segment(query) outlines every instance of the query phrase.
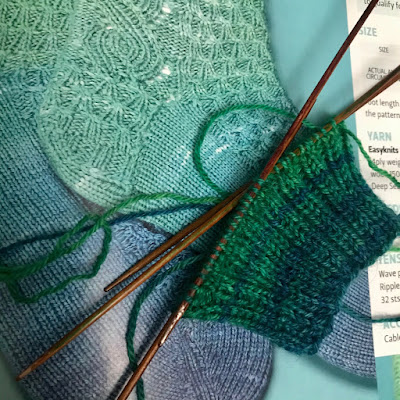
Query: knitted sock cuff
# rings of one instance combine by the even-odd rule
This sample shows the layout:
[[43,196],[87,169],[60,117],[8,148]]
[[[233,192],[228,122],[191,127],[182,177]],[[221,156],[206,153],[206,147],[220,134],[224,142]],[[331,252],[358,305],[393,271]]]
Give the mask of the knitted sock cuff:
[[397,216],[376,197],[361,176],[354,163],[351,146],[342,127],[338,127],[335,132],[321,137],[317,136],[301,147],[299,155],[292,153],[280,162],[282,169],[276,166],[275,171],[260,188],[254,200],[249,197],[237,208],[245,213],[243,217],[237,216],[232,220],[230,228],[219,248],[206,266],[208,273],[203,275],[204,281],[187,312],[187,317],[228,321],[269,337],[272,342],[293,352],[311,354],[316,352],[322,340],[332,329],[333,318],[338,311],[340,300],[352,279],[364,268],[371,264],[388,248],[398,232],[399,224]]

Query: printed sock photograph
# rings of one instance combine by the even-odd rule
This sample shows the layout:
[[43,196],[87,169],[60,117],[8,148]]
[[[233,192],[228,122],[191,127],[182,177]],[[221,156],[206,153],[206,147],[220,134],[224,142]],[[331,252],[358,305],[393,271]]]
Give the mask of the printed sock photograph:
[[400,1],[364,0],[3,0],[0,5],[0,400],[400,400]]

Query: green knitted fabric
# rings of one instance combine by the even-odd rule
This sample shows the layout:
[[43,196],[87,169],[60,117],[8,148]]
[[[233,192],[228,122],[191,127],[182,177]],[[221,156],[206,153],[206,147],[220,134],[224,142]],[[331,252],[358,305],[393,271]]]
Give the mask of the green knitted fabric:
[[266,336],[274,343],[298,354],[312,354],[316,352],[323,338],[331,331],[333,317],[338,311],[341,298],[350,282],[360,270],[371,264],[389,248],[400,229],[399,218],[375,196],[363,179],[355,166],[346,130],[343,126],[338,126],[334,132],[321,137],[317,136],[301,147],[300,155],[291,154],[281,161],[282,169],[275,167],[275,172],[261,185],[260,189],[254,188],[255,200],[249,195],[241,204],[229,229],[212,256],[201,276],[204,282],[199,288],[186,314],[190,318],[227,321]]
[[[42,106],[40,120],[40,138],[56,172],[70,188],[92,202],[108,208],[136,194],[145,193],[171,192],[193,197],[216,195],[197,174],[193,161],[194,142],[202,127],[215,112],[233,105],[248,104],[267,104],[288,110],[293,109],[276,77],[273,61],[268,47],[269,37],[265,24],[262,0],[225,0],[221,1],[197,0],[138,1],[124,0],[78,0],[66,51],[59,56],[55,74]],[[271,153],[288,123],[287,119],[259,110],[228,114],[214,125],[203,146],[201,157],[212,180],[228,191],[233,191],[257,172]],[[178,216],[158,217],[156,221],[172,233],[202,212],[191,210]],[[161,206],[171,206],[171,201],[165,200]]]

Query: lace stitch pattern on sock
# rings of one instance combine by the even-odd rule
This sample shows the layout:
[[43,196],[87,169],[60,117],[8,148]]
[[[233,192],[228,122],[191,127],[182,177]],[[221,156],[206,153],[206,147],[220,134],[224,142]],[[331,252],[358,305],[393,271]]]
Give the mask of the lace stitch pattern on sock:
[[0,66],[2,73],[18,70],[22,68],[27,69],[32,68],[47,67],[54,64],[58,52],[65,42],[69,33],[69,22],[73,7],[74,0],[57,1],[47,0],[37,0],[33,1],[21,0],[13,0],[0,3]]
[[[275,75],[273,62],[268,47],[268,33],[265,25],[262,1],[251,2],[240,0],[217,2],[198,0],[143,1],[139,2],[120,0],[112,2],[101,0],[91,1],[79,0],[77,8],[74,27],[69,45],[57,64],[57,71],[41,108],[40,135],[44,148],[57,172],[67,185],[87,199],[107,208],[134,194],[167,191],[193,196],[214,194],[195,174],[192,156],[194,142],[202,126],[214,112],[232,105],[254,103],[269,104],[286,109],[293,109]],[[203,158],[212,177],[228,191],[232,191],[257,171],[275,146],[275,138],[283,133],[288,123],[287,119],[260,111],[233,113],[217,123],[203,146]],[[189,211],[179,220],[165,217],[158,220],[169,231],[175,231],[195,216],[195,211]]]
[[299,354],[313,354],[317,352],[322,339],[331,331],[333,318],[338,313],[340,300],[351,281],[360,270],[371,264],[389,248],[399,230],[398,217],[378,199],[364,181],[354,164],[351,148],[347,140],[345,130],[339,126],[339,130],[302,146],[300,155],[287,158],[282,161],[283,169],[276,168],[276,172],[260,187],[254,201],[250,196],[241,204],[246,211],[242,217],[234,216],[232,227],[206,267],[208,273],[202,276],[204,283],[199,287],[186,316],[192,318],[228,321],[269,337],[273,343]]

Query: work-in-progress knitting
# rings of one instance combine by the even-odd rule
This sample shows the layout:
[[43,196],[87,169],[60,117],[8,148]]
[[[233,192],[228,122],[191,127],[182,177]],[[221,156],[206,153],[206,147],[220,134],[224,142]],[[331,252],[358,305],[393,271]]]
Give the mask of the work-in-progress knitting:
[[362,269],[370,265],[391,246],[400,229],[399,217],[376,197],[355,166],[345,127],[340,124],[333,132],[322,137],[317,135],[301,146],[299,156],[293,153],[281,161],[282,170],[276,167],[275,173],[262,183],[254,198],[249,194],[237,209],[243,211],[244,217],[236,215],[218,248],[205,266],[206,271],[200,277],[205,281],[199,288],[195,285],[197,293],[186,315],[192,318],[230,322],[266,336],[274,343],[290,351],[300,354],[313,354],[317,352],[322,340],[331,332],[333,319],[340,309],[340,301],[350,283]]

